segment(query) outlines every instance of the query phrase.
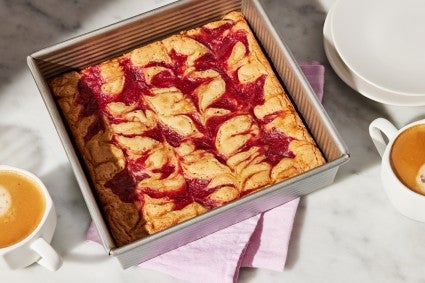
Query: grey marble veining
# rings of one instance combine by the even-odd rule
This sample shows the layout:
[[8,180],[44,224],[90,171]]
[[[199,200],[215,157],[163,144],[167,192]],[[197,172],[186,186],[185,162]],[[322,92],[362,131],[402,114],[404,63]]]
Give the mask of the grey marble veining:
[[[149,1],[145,4],[141,1],[124,1],[121,6],[116,1],[108,0],[77,0],[71,1],[49,0],[30,0],[26,1],[0,0],[0,39],[1,37],[0,50],[1,57],[0,66],[0,86],[12,81],[14,74],[26,67],[26,56],[36,51],[69,38],[104,26],[145,11],[151,7],[153,7],[170,2],[162,0]],[[104,9],[109,6],[111,9]]]
[[[425,224],[412,221],[400,215],[390,204],[381,186],[379,179],[380,159],[368,135],[368,125],[375,118],[380,116],[390,118],[398,127],[425,116],[425,107],[400,107],[384,105],[365,98],[342,82],[332,70],[323,51],[322,29],[326,14],[334,0],[264,0],[265,5],[272,21],[299,61],[318,61],[326,67],[325,80],[324,107],[351,151],[351,161],[340,169],[334,184],[302,199],[295,220],[285,271],[281,272],[251,269],[242,269],[238,282],[425,282],[425,246],[422,239],[425,232]],[[25,63],[26,55],[47,46],[148,10],[171,1],[150,0],[140,1],[95,1],[81,0],[73,1],[43,0],[14,1],[0,0],[0,162],[25,168],[37,173],[47,185],[57,206],[59,221],[53,243],[64,256],[64,265],[58,272],[52,273],[36,265],[19,272],[0,272],[0,282],[84,282],[92,279],[95,273],[97,282],[177,282],[174,278],[157,272],[135,268],[123,272],[115,261],[107,257],[101,246],[84,241],[87,227],[90,221],[89,216],[59,140]]]
[[[0,35],[2,39],[0,49],[2,58],[1,62],[0,83],[2,85],[9,82],[13,79],[13,75],[25,67],[25,56],[47,45],[51,44],[57,40],[76,31],[81,25],[81,19],[84,15],[84,11],[94,10],[94,6],[84,9],[84,5],[81,1],[71,4],[67,1],[12,1],[2,0],[0,3],[1,7],[0,12]],[[83,1],[88,6],[91,2],[99,5],[99,1]]]

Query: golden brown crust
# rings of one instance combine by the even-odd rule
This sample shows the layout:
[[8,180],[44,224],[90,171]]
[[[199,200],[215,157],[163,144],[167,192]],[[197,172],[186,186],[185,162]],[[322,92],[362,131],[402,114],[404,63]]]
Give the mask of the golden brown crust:
[[118,196],[112,193],[110,189],[104,187],[105,182],[110,179],[124,168],[122,151],[109,143],[111,139],[111,133],[107,131],[97,135],[90,140],[86,142],[84,137],[91,123],[85,121],[93,120],[90,117],[81,119],[80,114],[80,104],[76,102],[78,89],[77,85],[81,75],[76,72],[71,72],[58,77],[54,78],[50,84],[64,115],[81,155],[82,155],[87,169],[96,190],[99,201],[102,208],[108,224],[114,236],[117,245],[120,246],[140,238],[146,235],[143,218],[139,216],[139,208],[133,203],[126,203],[121,201]]
[[119,246],[164,229],[252,192],[299,174],[324,163],[324,158],[296,112],[241,13],[233,11],[221,20],[167,38],[134,50],[122,56],[85,69],[80,72],[71,72],[54,78],[50,84],[85,163],[111,231]]

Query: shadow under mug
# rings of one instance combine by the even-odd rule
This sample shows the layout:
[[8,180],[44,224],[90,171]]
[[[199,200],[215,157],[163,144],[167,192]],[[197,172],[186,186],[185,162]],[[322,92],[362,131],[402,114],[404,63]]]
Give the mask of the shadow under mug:
[[18,175],[24,175],[37,185],[41,192],[45,200],[45,207],[43,215],[40,221],[34,230],[30,234],[20,241],[11,245],[0,249],[0,268],[9,269],[16,269],[26,267],[36,262],[50,270],[54,271],[60,268],[62,264],[62,259],[50,244],[56,227],[57,218],[53,202],[46,187],[40,179],[32,173],[25,170],[5,165],[0,165],[0,171],[6,171],[14,173]]
[[425,196],[418,193],[409,188],[400,181],[392,167],[390,157],[392,147],[397,137],[406,130],[416,125],[425,124],[425,119],[408,124],[399,130],[389,121],[383,118],[377,118],[369,125],[369,134],[377,149],[382,158],[381,167],[381,180],[385,191],[389,199],[395,208],[403,215],[414,220],[425,222]]

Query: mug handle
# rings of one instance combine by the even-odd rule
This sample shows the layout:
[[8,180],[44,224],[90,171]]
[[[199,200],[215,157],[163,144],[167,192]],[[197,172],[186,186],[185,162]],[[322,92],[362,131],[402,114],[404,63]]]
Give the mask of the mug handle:
[[[374,143],[377,150],[381,157],[382,157],[384,153],[387,146],[388,141],[395,137],[398,131],[396,127],[390,122],[387,120],[383,118],[378,118],[371,122],[369,126],[369,133],[371,138]],[[385,135],[387,139],[384,139],[383,133]]]
[[46,242],[43,238],[39,238],[31,244],[31,249],[37,253],[42,257],[36,262],[39,264],[43,266],[52,271],[56,271],[57,270],[61,267],[63,262],[62,259],[58,253],[54,250],[50,244]]

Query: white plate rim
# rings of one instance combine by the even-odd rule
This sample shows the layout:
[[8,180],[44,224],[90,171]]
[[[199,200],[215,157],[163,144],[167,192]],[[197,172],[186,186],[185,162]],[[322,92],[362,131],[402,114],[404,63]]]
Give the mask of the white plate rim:
[[[368,76],[364,74],[374,68],[370,68],[370,66],[364,67],[355,64],[352,59],[353,55],[349,53],[351,53],[353,49],[352,48],[348,48],[344,41],[345,41],[350,37],[345,36],[346,32],[342,29],[343,24],[334,24],[335,14],[338,9],[343,9],[345,3],[351,4],[350,0],[336,0],[332,7],[333,13],[331,27],[333,38],[333,45],[337,52],[338,52],[339,56],[346,66],[348,66],[353,73],[356,73],[357,77],[361,77],[365,81],[372,85],[376,88],[382,89],[383,91],[396,93],[401,95],[412,96],[425,96],[425,85],[423,87],[421,82],[420,90],[416,92],[394,86],[390,87],[381,81],[377,80],[373,80],[371,77],[376,76],[373,74],[368,80]],[[388,81],[397,80],[401,76],[396,76],[394,73],[393,79]],[[385,68],[381,68],[375,72],[381,72],[381,70],[385,70]],[[357,5],[361,0],[355,0]],[[384,5],[386,0],[382,0],[383,2],[381,6]],[[336,17],[338,21],[338,18],[341,23],[341,18]],[[368,2],[370,0],[362,0]],[[360,16],[357,20],[361,20]],[[360,44],[359,46],[365,46]],[[372,0],[377,1],[379,0]]]
[[[325,20],[323,30],[323,44],[325,53],[331,66],[337,75],[350,87],[364,96],[372,100],[382,103],[399,106],[421,106],[425,105],[425,97],[402,95],[388,92],[382,89],[378,88],[361,78],[348,67],[341,58],[333,44],[333,38],[332,31],[330,27],[330,23],[332,20],[334,6],[332,6]],[[350,80],[351,76],[354,80]],[[379,95],[375,94],[379,92]]]

